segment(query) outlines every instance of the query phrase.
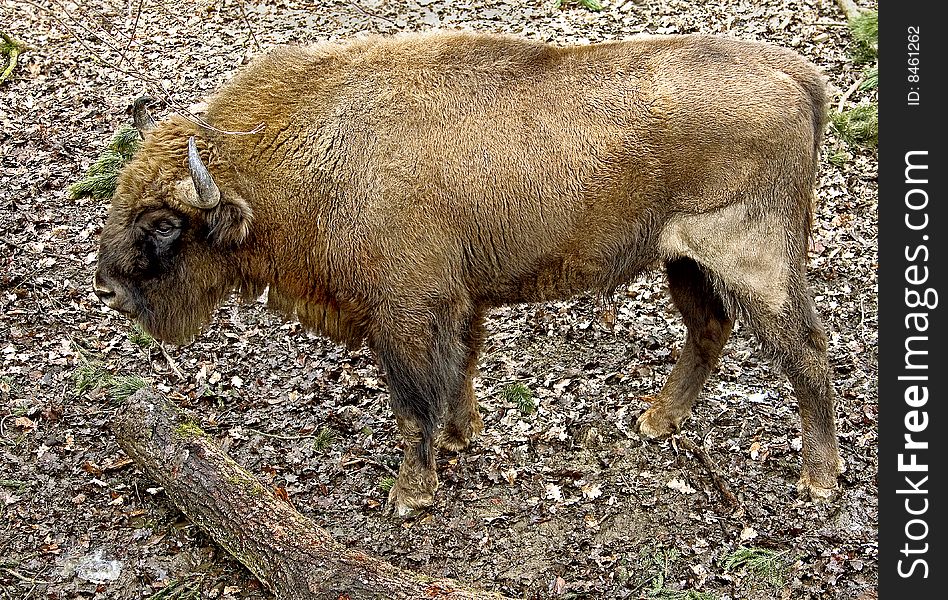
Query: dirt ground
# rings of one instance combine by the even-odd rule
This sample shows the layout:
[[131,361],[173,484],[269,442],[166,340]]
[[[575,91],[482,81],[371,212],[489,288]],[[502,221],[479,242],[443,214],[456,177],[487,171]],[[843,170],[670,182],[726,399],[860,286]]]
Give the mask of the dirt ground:
[[[189,347],[158,346],[96,300],[90,285],[106,202],[69,199],[65,188],[81,176],[128,117],[130,100],[161,84],[180,107],[197,104],[250,57],[275,44],[348,38],[359,33],[454,28],[513,33],[562,45],[618,39],[638,33],[715,33],[791,46],[824,69],[835,91],[834,106],[859,77],[844,16],[832,0],[686,2],[681,0],[604,0],[601,13],[554,0],[274,1],[0,0],[0,28],[30,46],[10,81],[0,86],[0,554],[0,597],[23,599],[106,598],[270,598],[259,582],[177,511],[162,491],[127,460],[108,428],[116,406],[109,381],[138,374],[192,412],[231,455],[269,486],[286,489],[292,504],[342,541],[412,570],[457,579],[519,598],[656,598],[679,599],[806,598],[873,599],[877,582],[877,156],[874,150],[846,147],[829,128],[823,147],[810,275],[815,300],[830,332],[830,357],[835,370],[841,452],[847,464],[840,500],[826,507],[797,499],[794,488],[801,464],[800,422],[791,388],[739,324],[681,437],[707,450],[708,462],[685,450],[681,438],[649,443],[634,433],[635,418],[647,405],[639,398],[657,391],[676,359],[685,332],[657,272],[618,291],[613,313],[593,298],[494,310],[476,384],[487,429],[468,452],[439,459],[441,486],[431,511],[406,521],[384,515],[385,489],[401,457],[383,378],[367,350],[347,351],[267,312],[262,305],[226,303],[210,328]],[[726,502],[708,467],[717,467],[740,502],[737,510]],[[856,90],[846,106],[870,99]],[[845,161],[826,160],[842,150],[850,153]]]

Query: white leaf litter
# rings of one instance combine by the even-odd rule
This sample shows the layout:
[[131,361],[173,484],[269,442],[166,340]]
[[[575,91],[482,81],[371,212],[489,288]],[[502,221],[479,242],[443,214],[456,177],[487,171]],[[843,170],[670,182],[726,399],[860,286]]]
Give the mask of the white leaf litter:
[[118,579],[123,564],[117,560],[105,560],[102,556],[102,551],[101,549],[80,559],[76,567],[76,574],[79,578],[94,584],[104,584]]
[[559,502],[563,499],[561,487],[555,484],[551,483],[547,483],[545,487],[546,491],[546,498],[552,500]]
[[745,541],[756,538],[758,534],[757,534],[756,530],[751,527],[745,527],[742,531],[740,535],[740,540]]
[[581,490],[584,497],[588,499],[596,499],[602,495],[601,487],[596,483],[590,483],[582,486]]
[[682,480],[678,479],[672,479],[665,484],[670,488],[678,491],[684,494],[692,494],[697,491]]

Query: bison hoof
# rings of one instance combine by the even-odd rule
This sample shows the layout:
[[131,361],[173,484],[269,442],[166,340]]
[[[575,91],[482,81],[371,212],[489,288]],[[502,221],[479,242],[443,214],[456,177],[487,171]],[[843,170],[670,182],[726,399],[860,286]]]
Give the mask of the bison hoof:
[[652,439],[666,437],[678,431],[680,422],[684,419],[673,419],[664,411],[660,405],[654,405],[637,418],[637,428],[640,435],[646,438]]
[[[804,468],[797,486],[798,495],[802,498],[811,500],[816,503],[832,502],[839,496],[839,487],[837,481],[837,476],[845,471],[845,462],[837,455],[835,462],[835,470],[831,468],[825,470],[835,472],[825,473],[822,477],[811,475],[810,469]],[[828,461],[831,465],[833,461],[831,457]]]
[[839,491],[839,486],[829,487],[824,487],[818,486],[805,482],[802,479],[797,485],[797,491],[799,496],[804,499],[808,499],[815,503],[831,503],[838,497]]
[[[830,477],[826,481],[819,483],[815,482],[813,476],[812,478],[805,470],[797,484],[797,492],[800,497],[804,499],[808,499],[816,503],[823,503],[832,502],[838,497],[840,489],[836,481],[836,477]],[[837,472],[841,472],[844,464],[840,460],[837,465]]]
[[441,432],[436,441],[437,446],[441,449],[457,453],[467,448],[473,439],[477,437],[483,429],[483,421],[479,413],[475,410],[467,423],[460,427],[449,425]]
[[463,436],[457,433],[452,433],[444,432],[437,438],[436,443],[439,448],[448,451],[456,453],[460,452],[470,446],[471,438]]
[[406,477],[404,473],[400,473],[389,493],[387,511],[399,517],[409,517],[418,511],[428,508],[433,504],[435,492],[439,484],[436,473],[432,472],[414,477]]
[[396,484],[389,493],[388,504],[387,511],[396,516],[402,518],[410,517],[420,511],[430,507],[433,503],[434,496],[433,493],[420,493],[416,492],[412,493],[400,488]]

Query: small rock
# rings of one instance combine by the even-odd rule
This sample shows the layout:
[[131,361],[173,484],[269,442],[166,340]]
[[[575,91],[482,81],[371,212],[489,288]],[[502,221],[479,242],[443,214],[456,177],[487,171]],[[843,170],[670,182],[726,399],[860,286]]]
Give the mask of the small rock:
[[118,579],[121,572],[122,565],[120,561],[116,560],[104,560],[102,550],[96,550],[95,552],[80,559],[76,566],[76,574],[79,578],[94,584],[104,584]]

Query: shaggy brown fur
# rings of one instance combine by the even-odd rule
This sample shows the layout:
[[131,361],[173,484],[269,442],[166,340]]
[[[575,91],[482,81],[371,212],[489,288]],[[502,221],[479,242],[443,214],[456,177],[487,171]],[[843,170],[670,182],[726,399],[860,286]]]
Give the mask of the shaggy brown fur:
[[[448,32],[368,38],[343,44],[277,48],[238,73],[209,103],[207,131],[174,116],[145,135],[143,148],[123,173],[102,237],[96,286],[102,298],[162,339],[186,341],[198,333],[222,299],[233,289],[253,298],[268,287],[271,306],[338,341],[357,344],[366,339],[386,372],[394,411],[409,447],[390,500],[399,512],[428,505],[437,486],[433,442],[461,450],[482,427],[471,387],[486,308],[510,303],[559,299],[587,290],[607,293],[652,265],[666,263],[672,295],[689,329],[682,356],[653,405],[638,419],[644,436],[674,432],[688,415],[738,316],[745,319],[792,381],[800,403],[805,445],[800,490],[822,498],[834,491],[839,463],[825,335],[808,296],[805,267],[815,173],[826,104],[823,79],[812,66],[788,50],[721,37],[695,36],[640,37],[625,42],[560,48],[510,37]],[[189,206],[188,136],[196,136],[205,164],[221,192],[221,204],[207,211]],[[263,124],[258,134],[236,135],[221,131],[250,131]]]

